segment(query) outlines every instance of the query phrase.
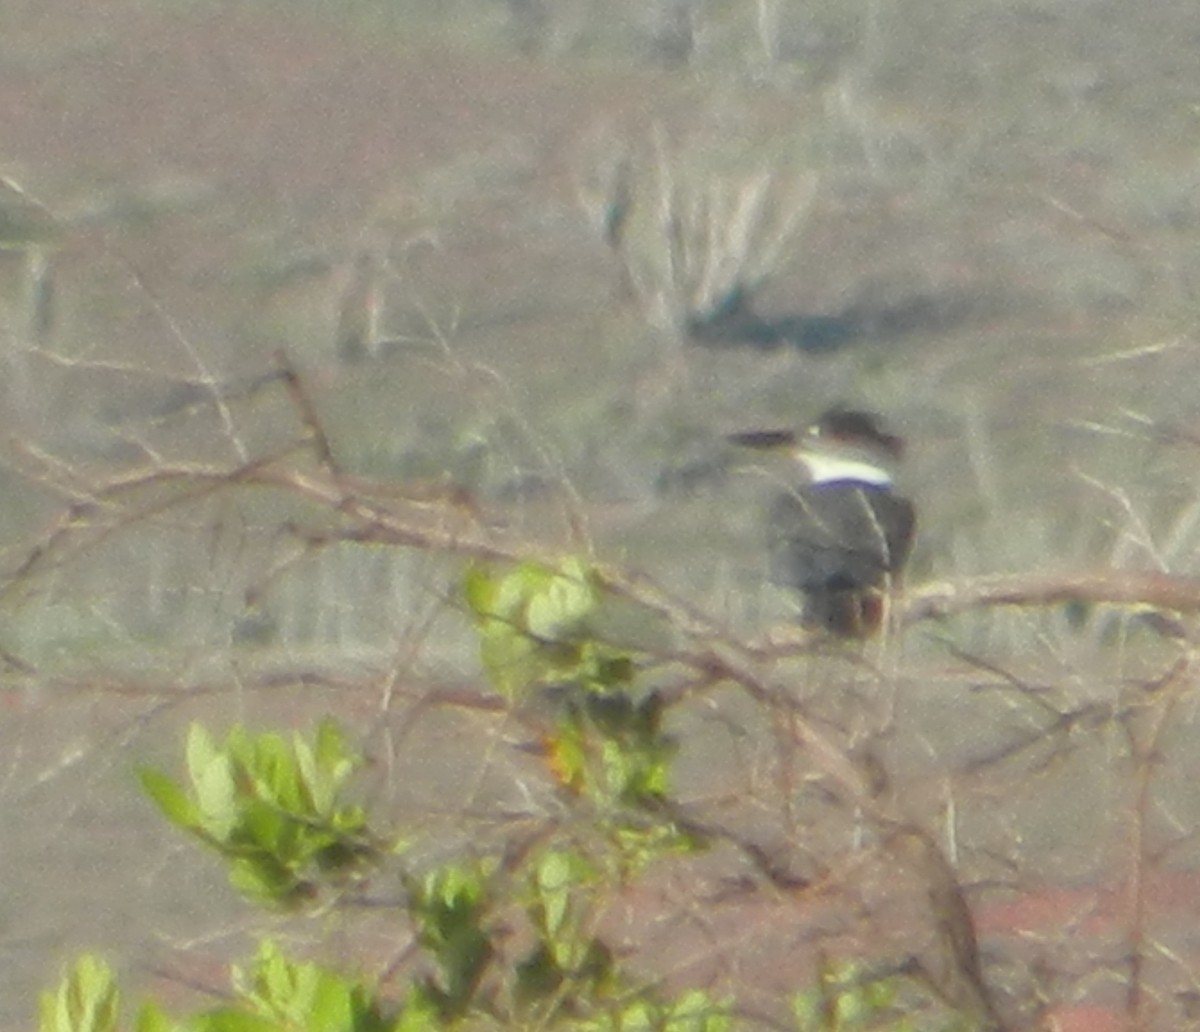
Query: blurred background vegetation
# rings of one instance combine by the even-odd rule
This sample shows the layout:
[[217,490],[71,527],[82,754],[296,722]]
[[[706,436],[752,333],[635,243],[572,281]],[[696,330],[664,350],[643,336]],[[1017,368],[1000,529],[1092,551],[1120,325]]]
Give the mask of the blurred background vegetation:
[[[458,835],[467,811],[494,801],[492,725],[433,710],[418,718],[396,700],[473,684],[477,661],[458,598],[459,560],[443,553],[340,542],[340,517],[286,494],[230,489],[182,501],[163,470],[221,473],[289,450],[304,429],[271,357],[281,348],[304,376],[341,471],[392,486],[424,526],[453,531],[457,520],[544,549],[580,550],[648,575],[737,636],[763,633],[789,608],[764,582],[759,511],[766,477],[721,445],[726,431],[803,422],[839,399],[879,410],[912,441],[905,483],[922,510],[915,583],[1005,571],[1192,570],[1200,541],[1197,286],[1200,281],[1200,85],[1194,9],[1178,2],[873,0],[791,4],[778,0],[327,0],[303,3],[28,0],[0,12],[0,357],[3,741],[6,887],[0,894],[0,1025],[25,1021],[54,958],[83,946],[112,944],[143,975],[180,950],[191,970],[225,958],[244,941],[217,871],[175,860],[127,777],[133,758],[174,758],[187,718],[299,723],[334,709],[391,758],[393,808]],[[963,816],[964,881],[1095,885],[1126,868],[1124,806],[1137,802],[1171,864],[1188,871],[1196,806],[1185,748],[1194,705],[1173,709],[1162,800],[1135,799],[1126,694],[1188,657],[1189,631],[1097,607],[966,615],[888,643],[869,671],[838,658],[788,668],[810,694],[885,684],[896,705],[887,756],[931,814],[966,805],[954,793],[1003,794],[1007,816]],[[998,752],[1044,694],[1060,714],[1100,705],[1111,721],[1055,752],[980,785],[962,772]],[[700,798],[741,762],[729,736],[696,719],[682,759]],[[1089,1001],[1121,982],[1082,962],[1013,992]],[[1196,968],[1180,960],[1163,979],[1164,1006],[1184,1008]],[[1161,942],[1176,959],[1195,955],[1193,936],[1168,922]],[[1090,913],[1087,902],[1066,909],[1055,935]]]

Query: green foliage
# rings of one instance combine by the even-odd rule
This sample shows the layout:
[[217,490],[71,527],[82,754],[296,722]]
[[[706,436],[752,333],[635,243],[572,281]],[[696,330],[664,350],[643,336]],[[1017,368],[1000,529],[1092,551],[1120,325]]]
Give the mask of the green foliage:
[[80,956],[71,971],[64,976],[57,991],[44,993],[41,998],[39,1032],[114,1032],[117,1026],[119,995],[111,970],[103,960],[90,954]]
[[603,596],[595,573],[582,559],[570,558],[558,570],[536,562],[525,562],[501,574],[477,566],[468,572],[465,585],[466,601],[479,627],[482,664],[497,689],[509,699],[518,699],[535,686],[562,683],[577,684],[586,690],[604,692],[629,683],[634,669],[629,654],[598,639],[592,626],[600,611]]
[[262,942],[253,966],[234,968],[232,979],[237,999],[235,1004],[208,1012],[191,1023],[196,1032],[290,1032],[297,1029],[306,1032],[384,1032],[395,1027],[395,1019],[386,1017],[382,1005],[363,983],[313,964],[293,962],[286,957],[273,942]]
[[702,991],[692,991],[673,1001],[664,1001],[647,998],[637,998],[596,1018],[577,1023],[572,1027],[580,1032],[729,1032],[734,1026],[727,1006],[715,1003]]
[[[232,969],[233,995],[228,1003],[196,1015],[182,1025],[172,1021],[153,1005],[142,1007],[136,1023],[136,1032],[297,1032],[386,1032],[435,1027],[427,1023],[406,1024],[412,1017],[406,1007],[393,1015],[362,982],[318,966],[290,961],[273,942],[262,942],[253,965]],[[84,955],[63,979],[56,993],[43,994],[40,1032],[117,1032],[119,994],[109,966],[94,956]]]
[[823,962],[816,986],[792,996],[792,1006],[797,1032],[914,1032],[918,1029],[938,1028],[942,1032],[969,1032],[974,1027],[961,1018],[949,1018],[941,1024],[931,1026],[928,1021],[918,1024],[914,1016],[921,993],[914,979],[905,973],[873,974],[858,964],[835,964]]
[[339,795],[360,761],[348,752],[343,734],[328,720],[319,726],[311,742],[296,734],[290,742],[274,732],[255,736],[235,725],[222,746],[215,743],[205,728],[193,724],[188,735],[187,758],[190,792],[166,774],[148,768],[139,772],[143,787],[170,822],[199,839],[228,861],[231,884],[251,899],[274,906],[291,907],[316,898],[323,885],[340,886],[359,877],[381,857],[377,839],[370,833],[363,808],[341,804]]
[[[460,859],[419,872],[401,871],[404,896],[393,905],[420,952],[420,966],[386,998],[375,985],[315,964],[291,959],[272,941],[261,942],[253,963],[232,969],[232,990],[221,1005],[176,1023],[151,1004],[139,1011],[135,1032],[422,1032],[426,1030],[557,1029],[573,1032],[727,1032],[734,1027],[732,1004],[696,990],[671,998],[638,972],[628,970],[598,932],[617,886],[649,865],[705,845],[674,816],[670,777],[676,743],[664,730],[664,700],[652,687],[639,683],[637,657],[604,641],[594,627],[605,601],[599,575],[582,560],[569,559],[558,568],[527,562],[505,572],[471,570],[465,594],[479,627],[483,661],[496,689],[518,709],[540,696],[558,703],[540,727],[548,773],[557,781],[561,803],[578,819],[553,822],[501,858]],[[362,808],[342,801],[361,762],[334,723],[323,722],[311,736],[254,735],[235,725],[222,744],[195,724],[186,741],[186,785],[156,770],[140,771],[142,786],[167,819],[223,858],[233,884],[256,904],[289,908],[363,880],[386,855]],[[911,1032],[913,982],[903,974],[872,978],[853,966],[825,966],[816,987],[792,999],[796,1032]],[[117,1032],[119,994],[105,963],[85,955],[42,1002],[40,1032]]]
[[662,729],[663,700],[654,690],[637,692],[635,657],[603,640],[594,629],[605,603],[599,575],[581,559],[571,557],[557,569],[529,562],[505,571],[472,568],[466,580],[466,598],[480,628],[482,661],[499,692],[516,701],[536,691],[553,693],[559,703],[553,723],[545,730],[543,746],[550,771],[564,788],[594,805],[598,821],[618,845],[620,866],[634,871],[673,851],[694,851],[702,845],[667,818],[671,765],[677,750],[675,741]]
[[518,1008],[523,1012],[538,1015],[543,1022],[565,1007],[576,1012],[583,1001],[594,1003],[607,997],[619,984],[611,952],[601,940],[589,933],[591,888],[598,876],[594,868],[579,852],[550,850],[532,863],[529,875],[530,895],[526,910],[536,938],[536,944],[517,965],[515,991]]
[[580,702],[567,707],[548,743],[553,755],[553,767],[562,782],[577,792],[589,794],[607,807],[652,805],[666,798],[669,786],[670,763],[676,751],[676,743],[661,731],[662,702],[656,693],[650,693],[640,702],[634,702],[625,692],[604,696],[584,696]]
[[409,911],[417,928],[419,942],[431,954],[438,974],[425,983],[425,999],[435,1005],[439,1014],[446,1019],[464,1015],[470,1007],[493,950],[485,923],[489,914],[489,864],[448,865],[434,870],[420,880],[411,879],[408,886]]

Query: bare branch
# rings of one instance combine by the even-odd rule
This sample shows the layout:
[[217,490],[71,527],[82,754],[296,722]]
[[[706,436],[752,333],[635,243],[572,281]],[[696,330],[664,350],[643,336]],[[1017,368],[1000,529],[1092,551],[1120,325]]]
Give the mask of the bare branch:
[[1047,606],[1065,603],[1105,604],[1186,613],[1200,611],[1200,578],[1152,572],[1109,571],[1100,573],[1066,574],[1023,573],[988,576],[955,584],[935,583],[910,590],[901,604],[901,623],[908,625],[927,619],[944,617],[979,608],[1003,606]]

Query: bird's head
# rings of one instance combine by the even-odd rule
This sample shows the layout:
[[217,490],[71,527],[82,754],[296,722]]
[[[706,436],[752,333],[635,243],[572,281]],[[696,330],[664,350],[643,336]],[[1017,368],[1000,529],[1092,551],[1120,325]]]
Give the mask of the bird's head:
[[805,469],[807,481],[814,483],[853,480],[884,486],[892,483],[892,469],[903,459],[904,441],[885,429],[879,417],[869,412],[838,406],[828,410],[806,430],[799,433],[789,430],[757,430],[730,435],[730,440],[738,445],[759,450],[788,453]]

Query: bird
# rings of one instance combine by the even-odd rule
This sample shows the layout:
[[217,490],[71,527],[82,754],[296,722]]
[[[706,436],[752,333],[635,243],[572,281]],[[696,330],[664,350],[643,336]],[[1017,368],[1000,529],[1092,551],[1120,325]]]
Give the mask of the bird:
[[889,595],[902,577],[915,537],[916,515],[913,503],[894,488],[893,472],[903,458],[904,441],[887,430],[876,414],[839,405],[828,410],[804,433],[787,430],[756,430],[728,435],[733,444],[756,449],[788,452],[799,467],[797,481],[779,492],[771,502],[766,523],[771,581],[801,594],[800,624],[844,638],[864,639],[881,629]]

